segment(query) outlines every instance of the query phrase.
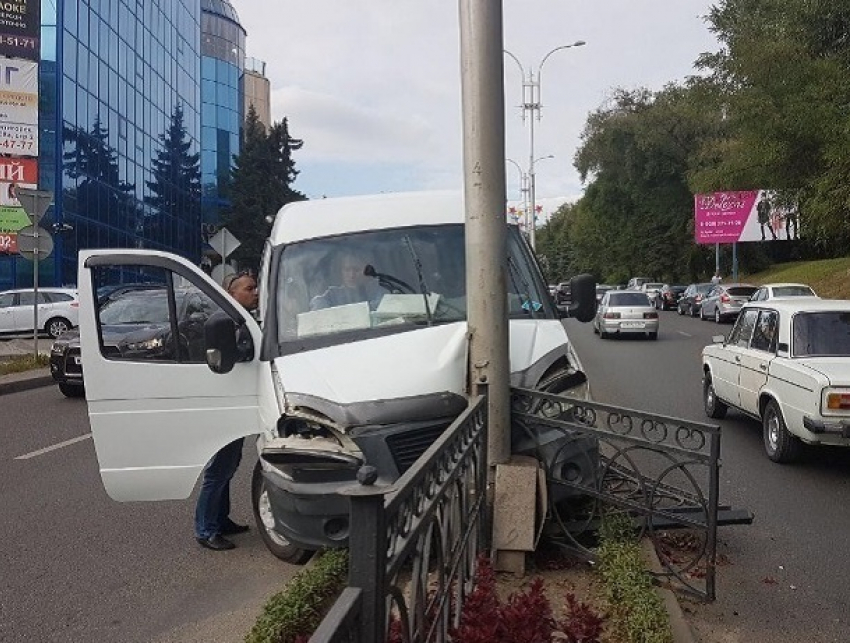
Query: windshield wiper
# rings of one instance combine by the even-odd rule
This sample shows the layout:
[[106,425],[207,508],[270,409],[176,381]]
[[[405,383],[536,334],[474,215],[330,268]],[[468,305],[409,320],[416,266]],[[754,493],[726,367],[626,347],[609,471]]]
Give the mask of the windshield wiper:
[[423,274],[421,262],[411,240],[409,235],[404,235],[403,239],[413,259],[418,278],[420,291],[423,297],[427,320],[427,325],[431,326],[433,322],[433,318],[428,297],[429,291]]

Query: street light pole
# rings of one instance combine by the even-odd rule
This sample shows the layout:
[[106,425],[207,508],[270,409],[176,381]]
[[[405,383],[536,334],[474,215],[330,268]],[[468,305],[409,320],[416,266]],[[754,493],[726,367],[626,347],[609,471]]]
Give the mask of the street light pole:
[[530,67],[527,72],[516,56],[507,50],[503,50],[504,54],[508,55],[519,67],[523,81],[523,101],[521,106],[523,122],[527,111],[530,112],[529,127],[529,141],[530,145],[529,160],[529,189],[530,211],[529,240],[531,247],[535,249],[536,239],[536,224],[535,219],[536,211],[536,182],[534,168],[534,119],[541,119],[541,78],[543,65],[552,54],[560,50],[583,46],[587,42],[579,40],[573,43],[556,47],[545,54],[538,65],[536,76]]

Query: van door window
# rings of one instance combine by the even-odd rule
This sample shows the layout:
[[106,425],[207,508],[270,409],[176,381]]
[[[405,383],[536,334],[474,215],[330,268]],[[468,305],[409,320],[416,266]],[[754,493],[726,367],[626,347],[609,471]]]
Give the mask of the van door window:
[[[139,285],[123,291],[117,289],[115,295],[101,299],[98,311],[99,349],[105,357],[118,360],[188,363],[204,363],[206,359],[204,324],[211,314],[221,310],[199,287],[166,269],[148,266],[139,268],[140,274],[133,276],[133,281]],[[117,285],[110,283],[110,277],[123,276],[122,272],[110,266],[95,266],[93,270],[93,278],[98,285],[111,287]]]

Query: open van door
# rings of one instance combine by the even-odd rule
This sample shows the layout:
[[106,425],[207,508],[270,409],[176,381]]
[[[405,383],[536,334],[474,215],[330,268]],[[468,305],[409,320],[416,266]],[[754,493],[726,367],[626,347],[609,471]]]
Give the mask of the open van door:
[[[79,261],[80,329],[82,363],[90,423],[103,484],[110,497],[120,501],[188,498],[203,467],[220,448],[243,436],[260,433],[258,383],[268,364],[258,361],[261,331],[249,314],[202,271],[183,258],[161,251],[118,250],[82,250]],[[215,372],[207,362],[217,351],[207,351],[206,321],[212,316],[232,324],[241,352],[229,372]],[[97,298],[97,290],[128,282],[147,284],[115,297]]]

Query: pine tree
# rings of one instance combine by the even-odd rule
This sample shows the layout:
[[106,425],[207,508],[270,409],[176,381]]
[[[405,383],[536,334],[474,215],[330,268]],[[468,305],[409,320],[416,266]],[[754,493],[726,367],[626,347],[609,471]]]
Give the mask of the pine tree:
[[264,243],[270,232],[271,225],[266,217],[273,217],[283,205],[307,198],[291,186],[298,174],[292,155],[293,151],[301,149],[303,141],[290,137],[287,120],[273,124],[267,134],[252,104],[246,118],[240,154],[235,159],[229,191],[230,206],[222,218],[222,223],[242,244],[230,257],[244,267],[258,267]]
[[161,148],[152,162],[153,180],[145,183],[152,194],[145,197],[145,201],[154,210],[147,216],[145,228],[146,236],[157,241],[190,246],[189,253],[194,260],[200,257],[201,184],[200,157],[198,153],[189,153],[192,145],[185,124],[182,106],[178,103],[173,111],[168,129],[159,137]]
[[[65,195],[74,205],[71,210],[78,214],[85,213],[85,218],[118,228],[127,236],[119,239],[102,239],[100,243],[131,245],[128,237],[135,234],[139,216],[139,209],[134,195],[135,185],[121,180],[116,151],[108,142],[108,130],[96,117],[90,132],[79,127],[65,128],[64,133],[65,144],[73,147],[63,152],[63,170],[68,177],[78,180],[76,186],[65,190]],[[90,240],[96,239],[95,235],[87,235]],[[82,220],[77,223],[82,226],[86,222]]]

